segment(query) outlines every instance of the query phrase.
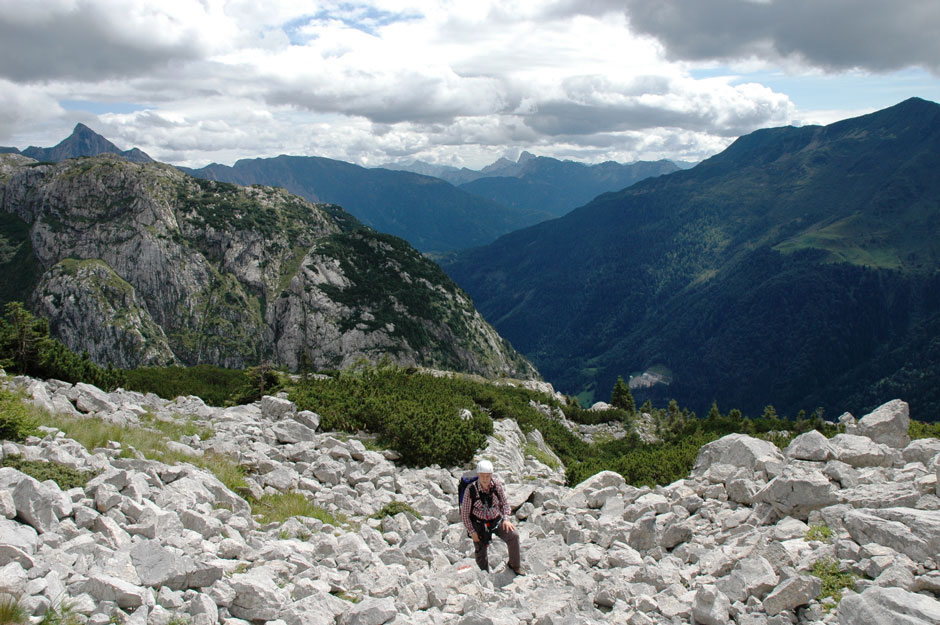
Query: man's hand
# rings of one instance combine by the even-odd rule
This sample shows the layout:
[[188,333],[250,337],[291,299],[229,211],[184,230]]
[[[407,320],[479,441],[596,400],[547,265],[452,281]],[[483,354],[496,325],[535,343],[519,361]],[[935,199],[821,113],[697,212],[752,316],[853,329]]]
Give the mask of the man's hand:
[[514,525],[510,520],[504,518],[502,526],[502,529],[507,532],[511,532],[515,530],[515,526]]
[[479,535],[475,532],[471,535],[473,542],[479,542],[480,540]]

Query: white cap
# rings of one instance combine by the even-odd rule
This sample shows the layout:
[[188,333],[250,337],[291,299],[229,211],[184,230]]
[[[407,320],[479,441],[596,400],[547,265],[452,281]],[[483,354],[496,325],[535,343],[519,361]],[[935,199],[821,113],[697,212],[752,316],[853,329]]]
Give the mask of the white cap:
[[494,470],[492,462],[488,460],[482,460],[477,464],[476,471],[479,475],[481,473],[492,474]]

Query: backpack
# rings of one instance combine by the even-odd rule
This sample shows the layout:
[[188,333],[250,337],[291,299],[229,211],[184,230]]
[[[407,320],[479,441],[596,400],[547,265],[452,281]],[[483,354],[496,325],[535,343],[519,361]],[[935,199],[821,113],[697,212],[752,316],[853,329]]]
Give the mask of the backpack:
[[[471,485],[478,483],[478,475],[467,473],[460,477],[458,484],[458,507],[462,506],[462,502],[465,494]],[[475,500],[480,499],[481,495],[477,488],[470,489],[471,505],[471,510]],[[492,491],[485,497],[484,503],[487,507],[492,505]]]
[[468,486],[478,481],[478,476],[475,474],[471,474],[467,473],[460,477],[458,484],[458,507],[461,507],[465,492]]

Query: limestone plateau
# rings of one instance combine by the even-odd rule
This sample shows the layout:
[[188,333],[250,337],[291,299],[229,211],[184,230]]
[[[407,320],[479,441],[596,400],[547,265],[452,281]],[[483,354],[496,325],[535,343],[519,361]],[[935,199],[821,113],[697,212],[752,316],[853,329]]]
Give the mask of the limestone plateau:
[[[348,521],[334,526],[306,516],[262,525],[252,516],[249,503],[210,473],[187,463],[172,465],[136,457],[135,450],[114,443],[90,450],[53,428],[20,444],[3,442],[0,458],[46,460],[100,473],[83,486],[62,491],[54,481],[40,482],[13,468],[0,468],[0,593],[15,593],[26,610],[37,617],[64,600],[87,623],[238,625],[253,623],[372,625],[444,623],[458,625],[668,624],[741,625],[838,624],[842,625],[935,624],[940,621],[940,499],[937,495],[940,439],[907,440],[908,406],[897,399],[858,420],[844,414],[847,432],[828,440],[814,432],[799,436],[783,451],[765,441],[733,434],[702,447],[691,475],[662,488],[635,488],[611,471],[599,473],[573,488],[565,487],[563,469],[553,470],[525,452],[526,443],[545,446],[537,430],[525,436],[514,420],[500,420],[476,458],[495,458],[521,532],[526,576],[518,577],[504,568],[505,549],[499,540],[492,546],[490,575],[478,571],[455,504],[459,467],[406,468],[394,465],[392,453],[367,450],[360,440],[320,431],[318,416],[276,396],[252,404],[217,409],[192,396],[169,401],[150,395],[19,377],[4,379],[40,407],[135,427],[145,415],[212,426],[212,437],[185,436],[174,449],[190,455],[227,454],[249,469],[246,490],[253,494],[297,492]],[[834,610],[820,602],[821,579],[811,574],[813,563],[828,559],[860,578]],[[377,519],[368,517],[393,501],[408,502],[422,517],[403,512]],[[810,529],[829,527],[828,540]]]
[[267,361],[293,369],[343,368],[361,358],[444,368],[490,376],[538,377],[536,370],[483,320],[468,297],[440,269],[399,238],[374,232],[337,206],[312,203],[275,187],[237,185],[195,179],[165,164],[129,162],[114,155],[70,159],[57,163],[40,163],[17,154],[3,154],[0,163],[0,301],[26,300],[33,311],[49,320],[52,333],[77,352],[87,352],[95,362],[127,368],[149,365],[208,363],[237,369]]

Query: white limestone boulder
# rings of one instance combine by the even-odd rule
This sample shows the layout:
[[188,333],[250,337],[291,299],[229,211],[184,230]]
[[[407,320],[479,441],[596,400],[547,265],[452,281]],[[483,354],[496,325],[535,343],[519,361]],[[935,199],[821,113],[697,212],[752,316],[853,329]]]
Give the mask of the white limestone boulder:
[[855,625],[882,625],[890,623],[897,623],[905,625],[935,625],[940,622],[940,601],[923,594],[910,592],[899,588],[885,588],[874,586],[859,594],[852,593],[843,597],[837,610],[838,622]]
[[925,467],[930,468],[931,462],[940,452],[940,439],[932,438],[925,438],[911,441],[904,449],[902,453],[905,462],[921,462]]
[[906,555],[915,561],[923,561],[940,553],[940,510],[922,510],[910,508],[897,507],[897,508],[851,510],[846,513],[844,520],[844,526],[855,542],[861,545],[873,543],[887,547]]
[[60,496],[61,492],[53,482],[42,483],[31,477],[23,475],[23,479],[13,488],[12,497],[17,511],[17,515],[42,534],[54,531],[58,525],[59,521],[56,510],[60,503]]
[[8,563],[0,568],[0,595],[20,596],[24,591],[28,581],[27,572],[20,563],[15,561]]
[[904,449],[910,442],[908,431],[910,421],[908,404],[902,400],[896,399],[882,405],[871,413],[861,418],[858,423],[858,434],[869,438],[877,443],[884,444],[896,449]]
[[80,382],[74,385],[68,392],[68,397],[75,405],[79,411],[86,413],[112,413],[118,411],[118,406],[112,401],[107,393],[92,385]]
[[294,415],[294,419],[300,423],[315,431],[319,428],[321,420],[320,415],[311,411],[303,410],[298,412]]
[[779,578],[770,562],[762,556],[757,555],[741,559],[735,566],[730,576],[719,581],[718,588],[722,590],[732,602],[746,602],[751,596],[761,600],[779,584]]
[[814,472],[791,468],[783,475],[774,478],[760,491],[754,497],[755,501],[769,504],[783,516],[792,516],[799,519],[806,519],[811,511],[823,508],[838,502],[835,486],[820,472]]
[[784,453],[788,458],[800,460],[823,462],[827,461],[832,457],[833,453],[828,443],[828,439],[818,431],[814,429],[798,436],[794,438],[784,451]]
[[888,467],[893,465],[896,452],[892,453],[892,448],[875,442],[868,437],[848,434],[839,434],[828,441],[836,460],[857,468],[870,467]]
[[742,434],[730,434],[716,441],[704,445],[699,452],[693,470],[693,474],[701,475],[711,466],[715,464],[723,464],[746,469],[755,473],[763,472],[769,476],[778,474],[786,464],[786,459],[776,446],[771,443]]
[[763,607],[769,616],[774,616],[786,610],[790,610],[809,603],[819,595],[822,583],[819,578],[807,575],[800,575],[785,580],[774,589],[762,602]]
[[229,582],[235,593],[235,597],[228,609],[234,617],[251,621],[270,621],[276,619],[289,599],[287,592],[277,586],[275,572],[265,568],[256,568],[243,573],[233,575]]
[[113,575],[97,574],[89,578],[84,586],[84,591],[100,602],[108,601],[116,603],[120,608],[137,608],[143,605],[147,596],[147,591],[143,588]]
[[369,597],[347,609],[336,621],[341,625],[381,625],[395,618],[398,613],[393,598],[375,598]]
[[729,621],[730,602],[728,597],[721,593],[715,585],[704,585],[695,592],[692,608],[692,615],[696,624],[701,625],[726,625]]
[[287,417],[292,417],[298,412],[295,404],[287,399],[271,396],[263,396],[260,403],[261,411],[263,418],[274,421],[278,421]]

